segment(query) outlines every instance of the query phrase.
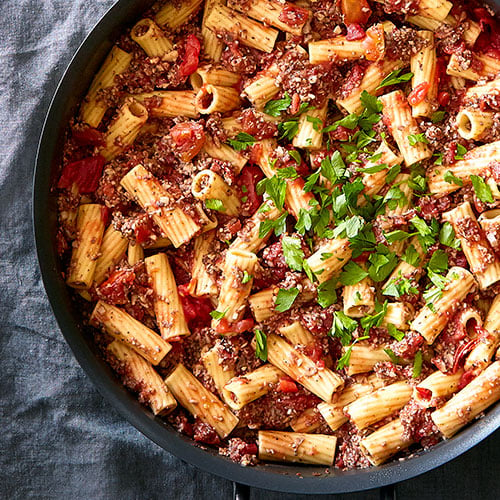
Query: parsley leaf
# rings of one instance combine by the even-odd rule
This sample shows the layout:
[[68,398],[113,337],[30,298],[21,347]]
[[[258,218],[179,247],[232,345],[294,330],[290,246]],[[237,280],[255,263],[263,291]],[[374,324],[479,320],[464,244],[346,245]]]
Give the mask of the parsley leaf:
[[382,304],[376,302],[375,309],[376,313],[373,315],[368,315],[360,319],[361,328],[362,326],[365,330],[365,334],[368,334],[369,330],[373,327],[378,327],[381,325],[384,318],[387,312],[388,301],[386,301]]
[[300,155],[299,152],[293,149],[288,151],[289,156],[293,158],[298,165],[300,165],[302,160]]
[[420,264],[421,260],[420,256],[416,249],[415,249],[414,245],[410,244],[406,249],[401,259],[412,266],[416,267]]
[[371,254],[368,259],[371,264],[368,269],[369,276],[376,282],[379,282],[385,280],[397,265],[398,261],[398,256],[386,246],[380,243],[376,248],[376,252]]
[[322,283],[318,286],[317,293],[317,301],[320,306],[324,308],[328,307],[333,304],[337,301],[336,286],[336,280],[337,279],[333,278],[329,280]]
[[441,122],[444,118],[445,114],[445,111],[437,111],[431,114],[431,120],[433,124]]
[[467,149],[462,145],[461,144],[457,144],[457,152],[454,157],[455,160],[460,160],[464,159],[464,155],[467,153]]
[[359,341],[368,339],[370,337],[368,336],[364,336],[356,339],[345,351],[343,355],[338,361],[336,366],[337,370],[343,369],[344,367],[349,365],[351,355],[352,351],[352,347]]
[[439,228],[439,224],[437,223],[436,219],[432,219],[431,226],[428,226],[426,222],[418,216],[414,216],[410,221],[419,234],[419,240],[422,245],[426,250],[435,243],[435,239],[438,233]]
[[307,122],[313,123],[313,128],[316,132],[320,132],[322,129],[323,122],[322,121],[320,118],[308,115],[306,116]]
[[393,324],[389,324],[387,325],[388,333],[389,335],[395,339],[395,340],[400,341],[405,337],[405,333],[404,332],[399,330]]
[[265,238],[273,229],[276,236],[280,236],[284,232],[286,228],[286,219],[288,215],[288,212],[284,212],[282,215],[275,220],[267,219],[261,221],[259,228],[259,238]]
[[421,143],[428,144],[428,141],[424,133],[419,133],[421,134],[412,134],[408,135],[408,141],[410,145],[410,146],[414,146],[418,143]]
[[288,166],[290,167],[285,167],[277,169],[276,172],[276,176],[281,179],[290,179],[292,180],[298,178],[299,176],[293,166]]
[[386,287],[382,291],[383,295],[392,296],[398,298],[404,295],[414,294],[418,294],[418,289],[413,286],[413,281],[403,276],[399,272],[399,276],[390,280]]
[[303,252],[300,239],[298,237],[288,236],[284,236],[281,241],[284,258],[286,263],[292,270],[297,271],[302,271],[303,265],[302,265],[304,258],[304,252]]
[[263,361],[267,361],[268,356],[267,337],[265,333],[259,329],[255,329],[256,349],[256,357]]
[[415,355],[412,374],[412,378],[417,378],[420,376],[422,368],[423,359],[422,355],[422,351],[419,350]]
[[387,86],[394,85],[405,82],[409,81],[413,77],[413,73],[411,72],[401,75],[400,74],[403,69],[399,69],[392,71],[389,75],[384,78],[380,84],[376,89],[377,90]]
[[258,182],[257,187],[257,193],[260,195],[266,192],[274,203],[277,208],[281,210],[283,208],[286,194],[286,183],[285,179],[278,178],[276,175],[270,178],[265,178]]
[[354,285],[358,283],[368,276],[368,272],[367,272],[352,260],[345,265],[343,270],[340,276],[340,282],[345,286]]
[[463,180],[462,180],[454,175],[450,170],[449,170],[445,172],[444,177],[444,181],[450,184],[454,184],[461,187],[463,186]]
[[226,211],[226,209],[222,201],[218,199],[206,199],[205,202],[205,206],[210,209],[215,210],[222,212]]
[[455,249],[459,249],[461,245],[459,239],[455,238],[455,232],[453,227],[450,222],[445,222],[441,227],[439,235],[439,239],[440,243],[444,245]]
[[469,175],[473,185],[475,194],[479,200],[485,203],[493,203],[494,199],[490,187],[486,183],[483,178],[476,175]]
[[245,269],[242,280],[242,284],[245,284],[251,281],[253,277],[253,275],[249,274]]
[[394,353],[392,349],[388,348],[384,348],[384,352],[388,355],[390,359],[393,364],[400,364],[400,358]]
[[341,311],[336,311],[333,315],[332,327],[329,333],[331,336],[339,338],[342,345],[345,346],[349,345],[352,339],[352,334],[356,329],[358,327],[358,323],[353,319],[347,316]]
[[290,120],[278,124],[278,129],[280,133],[279,139],[286,139],[290,141],[294,138],[298,131],[298,120]]
[[210,315],[213,319],[218,320],[222,319],[225,315],[227,311],[227,310],[222,312],[215,310],[210,312]]
[[361,94],[360,99],[361,103],[366,110],[370,113],[376,114],[381,112],[383,108],[383,104],[377,97],[370,94],[364,89]]
[[353,216],[348,218],[336,226],[333,232],[334,237],[339,237],[343,238],[345,237],[349,238],[353,238],[357,236],[363,227],[365,223],[364,219],[359,216]]
[[411,234],[405,231],[401,230],[395,230],[384,234],[386,240],[389,244],[393,243],[397,241],[403,241],[410,237],[412,235]]
[[288,289],[279,289],[276,299],[275,310],[278,312],[285,312],[291,308],[295,300],[299,294],[298,288],[292,288]]
[[264,108],[264,113],[274,117],[279,117],[282,111],[286,111],[291,104],[292,100],[288,93],[285,93],[283,99],[271,100],[267,102]]
[[340,126],[352,130],[356,128],[358,124],[359,118],[358,114],[351,114],[339,120],[338,120],[331,125],[323,129],[323,132],[329,132],[334,131]]
[[440,249],[437,249],[432,255],[427,266],[428,269],[435,273],[445,272],[448,268],[448,257],[447,253]]
[[245,132],[239,132],[235,139],[229,139],[228,141],[231,147],[237,151],[245,150],[249,147],[255,144],[256,140],[253,136]]

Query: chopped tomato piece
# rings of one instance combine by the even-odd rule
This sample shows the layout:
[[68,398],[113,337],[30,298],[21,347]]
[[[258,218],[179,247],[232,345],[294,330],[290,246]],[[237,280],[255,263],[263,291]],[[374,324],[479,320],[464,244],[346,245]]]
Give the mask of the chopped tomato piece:
[[437,99],[440,106],[445,107],[450,103],[450,96],[449,92],[443,91],[438,93]]
[[292,28],[297,28],[303,26],[306,22],[309,16],[309,12],[307,9],[291,4],[287,4],[282,10],[278,17],[279,21],[280,21]]
[[176,147],[176,150],[182,161],[188,162],[197,155],[202,148],[205,141],[205,133],[202,125],[198,123],[190,121],[191,122],[183,122],[176,125],[170,130],[171,137]]
[[97,189],[104,165],[106,161],[100,154],[67,164],[63,169],[61,176],[58,183],[58,188],[70,188],[75,183],[82,194],[94,192]]
[[300,107],[300,96],[298,93],[294,93],[292,97],[292,101],[290,106],[289,111],[291,114],[295,114],[299,111]]
[[279,381],[278,390],[285,393],[294,393],[298,392],[298,388],[295,382],[287,378],[281,378]]
[[477,374],[474,370],[468,370],[463,373],[459,381],[458,389],[460,390],[464,388],[466,386],[475,378],[476,378]]
[[98,288],[99,295],[104,297],[106,301],[112,304],[124,304],[128,302],[127,295],[129,289],[135,279],[135,273],[131,270],[123,270],[119,271],[114,271],[105,282],[102,283]]
[[420,397],[425,400],[430,400],[432,397],[432,391],[429,389],[417,386],[416,388],[415,388]]
[[178,286],[178,290],[181,300],[186,321],[190,327],[199,326],[208,326],[211,321],[210,312],[214,309],[209,299],[190,296],[188,290],[189,284],[185,284]]
[[245,207],[250,214],[253,214],[259,207],[262,202],[262,197],[257,194],[256,187],[257,183],[263,178],[263,174],[260,168],[253,166],[245,166],[242,170],[238,178],[238,184],[242,193],[242,197],[246,197]]
[[366,34],[364,30],[359,24],[355,23],[347,25],[347,29],[346,40],[351,41],[361,40],[365,38]]
[[251,318],[244,319],[234,323],[230,324],[226,318],[222,318],[217,325],[215,329],[217,333],[224,334],[231,333],[235,333],[239,334],[251,330],[254,326],[254,320]]
[[88,127],[72,131],[72,136],[76,143],[82,146],[104,146],[105,144],[103,133],[96,129],[91,127]]
[[385,50],[385,36],[382,24],[375,24],[369,28],[366,32],[366,38],[363,40],[362,45],[365,51],[365,56],[366,60],[371,61],[375,61],[379,60],[384,56]]
[[412,90],[408,96],[408,101],[410,105],[415,106],[423,102],[430,88],[429,82],[423,82],[418,85]]
[[370,16],[372,12],[367,1],[368,0],[341,0],[341,9],[344,16],[344,24],[348,25],[351,24],[365,24]]
[[181,78],[185,78],[193,73],[197,70],[199,63],[199,56],[201,48],[200,42],[195,35],[189,34],[186,40],[185,51],[183,59],[179,67],[179,74]]
[[453,366],[452,373],[456,373],[460,367],[461,363],[465,357],[478,343],[478,339],[475,338],[464,344],[457,349],[455,353]]

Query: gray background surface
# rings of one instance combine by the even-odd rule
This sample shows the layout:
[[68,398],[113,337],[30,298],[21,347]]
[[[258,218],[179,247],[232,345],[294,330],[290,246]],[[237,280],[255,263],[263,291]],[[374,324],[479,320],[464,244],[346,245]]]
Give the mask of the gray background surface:
[[[123,420],[97,392],[75,361],[52,316],[39,275],[32,238],[31,219],[31,183],[37,142],[43,119],[58,81],[75,50],[98,19],[113,4],[113,0],[1,0],[0,30],[0,217],[0,498],[12,499],[39,498],[91,499],[196,498],[231,498],[231,485],[228,481],[211,476],[181,462],[152,443]],[[455,461],[421,477],[398,485],[399,499],[498,498],[500,447],[500,437],[498,433]],[[299,497],[252,489],[251,499],[294,499]],[[355,499],[377,499],[379,493],[373,491],[335,498]]]

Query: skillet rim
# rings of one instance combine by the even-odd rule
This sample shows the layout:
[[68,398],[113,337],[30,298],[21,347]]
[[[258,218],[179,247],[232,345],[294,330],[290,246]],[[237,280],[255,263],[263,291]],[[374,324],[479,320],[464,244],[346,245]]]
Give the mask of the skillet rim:
[[66,104],[74,94],[73,87],[99,46],[104,45],[109,34],[128,24],[133,15],[145,10],[141,0],[118,0],[101,18],[84,39],[62,75],[48,110],[40,137],[36,159],[33,186],[32,212],[37,258],[45,290],[58,325],[75,358],[106,401],[110,402],[127,421],[143,434],[158,445],[178,458],[202,470],[226,479],[254,487],[289,493],[312,493],[317,494],[348,493],[380,487],[415,477],[439,466],[457,457],[487,437],[500,427],[500,402],[483,417],[449,440],[443,441],[426,451],[418,451],[410,458],[390,462],[381,466],[355,470],[341,471],[332,468],[331,474],[318,477],[309,475],[314,472],[324,471],[324,467],[267,464],[246,468],[219,455],[213,450],[206,451],[194,445],[192,440],[175,431],[170,425],[155,417],[128,392],[111,370],[96,354],[84,332],[75,312],[69,306],[69,293],[58,269],[55,247],[47,227],[50,216],[49,208],[51,179],[57,152],[57,144],[66,126],[63,118],[67,111]]

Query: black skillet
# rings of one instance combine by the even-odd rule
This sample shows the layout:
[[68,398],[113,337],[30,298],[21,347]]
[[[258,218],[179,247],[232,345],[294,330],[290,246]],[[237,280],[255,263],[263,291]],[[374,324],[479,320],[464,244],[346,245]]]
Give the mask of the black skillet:
[[[61,156],[64,132],[68,121],[109,49],[125,27],[130,26],[147,7],[150,2],[135,0],[119,0],[107,13],[95,27],[78,50],[62,78],[51,104],[40,140],[34,179],[33,214],[35,236],[40,269],[48,297],[61,330],[79,363],[104,397],[137,429],[164,449],[181,459],[201,469],[233,481],[235,498],[247,498],[249,486],[285,492],[304,494],[345,493],[381,487],[381,497],[390,498],[394,494],[389,485],[419,475],[448,462],[477,444],[500,427],[500,404],[489,410],[485,416],[465,429],[452,439],[442,442],[425,452],[419,452],[404,461],[397,460],[381,466],[362,470],[339,471],[333,468],[325,475],[325,467],[268,464],[245,468],[222,457],[212,450],[203,450],[194,445],[193,441],[175,431],[170,425],[155,417],[124,388],[114,373],[98,355],[91,336],[82,325],[80,314],[71,300],[69,291],[61,277],[61,271],[55,249],[56,219],[56,201],[51,191]],[[500,0],[494,2],[500,8]]]

